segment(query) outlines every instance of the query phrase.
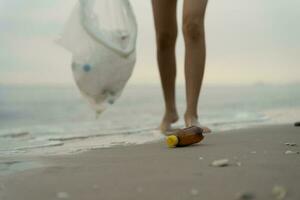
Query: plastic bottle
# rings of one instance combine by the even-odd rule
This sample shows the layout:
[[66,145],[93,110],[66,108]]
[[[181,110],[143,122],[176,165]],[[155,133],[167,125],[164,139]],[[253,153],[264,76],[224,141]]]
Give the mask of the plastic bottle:
[[192,126],[184,129],[182,129],[174,134],[167,136],[166,141],[167,145],[171,148],[176,147],[181,147],[191,145],[199,142],[203,140],[204,138],[203,134],[203,129],[199,128],[201,127]]

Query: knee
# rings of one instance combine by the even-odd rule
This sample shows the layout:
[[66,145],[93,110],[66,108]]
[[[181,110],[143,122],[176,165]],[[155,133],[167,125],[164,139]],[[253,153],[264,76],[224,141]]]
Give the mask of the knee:
[[162,32],[157,34],[157,47],[158,51],[162,51],[167,50],[174,48],[175,48],[176,39],[177,37],[177,33],[175,32]]
[[188,41],[193,41],[191,42],[197,41],[203,38],[204,36],[204,17],[196,16],[185,16],[183,20],[183,27],[182,27],[185,40]]

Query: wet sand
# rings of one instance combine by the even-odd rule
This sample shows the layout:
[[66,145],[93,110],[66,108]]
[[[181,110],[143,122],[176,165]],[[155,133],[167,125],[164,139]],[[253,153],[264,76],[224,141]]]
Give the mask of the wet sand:
[[[300,199],[300,154],[296,153],[300,151],[300,128],[292,125],[274,125],[209,134],[201,144],[183,148],[169,149],[163,141],[142,145],[93,150],[88,152],[72,155],[26,158],[32,162],[39,163],[38,167],[8,174],[0,174],[0,200],[46,200],[61,199],[84,200],[108,200],[112,199],[133,200],[141,200],[166,199],[179,200],[188,199],[221,200],[244,199],[241,194],[245,194],[250,199],[275,199],[281,195],[286,196],[282,199],[296,200]],[[210,166],[212,162],[219,159],[229,159],[229,166],[221,167]],[[21,158],[0,158],[2,162],[9,162],[13,165],[15,160]],[[296,146],[284,144],[286,143],[296,143]],[[286,154],[289,149],[292,153]]]

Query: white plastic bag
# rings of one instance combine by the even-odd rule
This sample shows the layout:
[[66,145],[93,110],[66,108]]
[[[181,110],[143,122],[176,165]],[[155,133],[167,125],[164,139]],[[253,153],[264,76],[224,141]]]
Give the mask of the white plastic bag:
[[119,97],[124,87],[131,75],[136,61],[136,53],[135,53],[137,33],[137,23],[131,6],[128,0],[79,0],[70,17],[58,42],[64,47],[72,53],[72,69],[75,81],[80,90],[83,95],[97,112],[101,113],[109,104],[113,104],[115,100]]

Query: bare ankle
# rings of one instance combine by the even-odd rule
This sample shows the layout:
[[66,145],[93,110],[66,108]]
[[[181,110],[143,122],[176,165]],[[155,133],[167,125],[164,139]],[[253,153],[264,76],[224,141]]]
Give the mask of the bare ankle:
[[187,119],[198,119],[198,117],[197,113],[193,112],[187,112],[184,114],[184,118]]
[[164,115],[164,120],[171,121],[177,121],[178,119],[178,115],[176,110],[171,110],[173,111],[166,111]]
[[176,110],[171,110],[173,111],[166,111],[162,120],[161,125],[160,123],[160,128],[161,132],[165,134],[165,132],[171,130],[172,128],[171,129],[171,124],[172,124],[178,121],[179,117]]

